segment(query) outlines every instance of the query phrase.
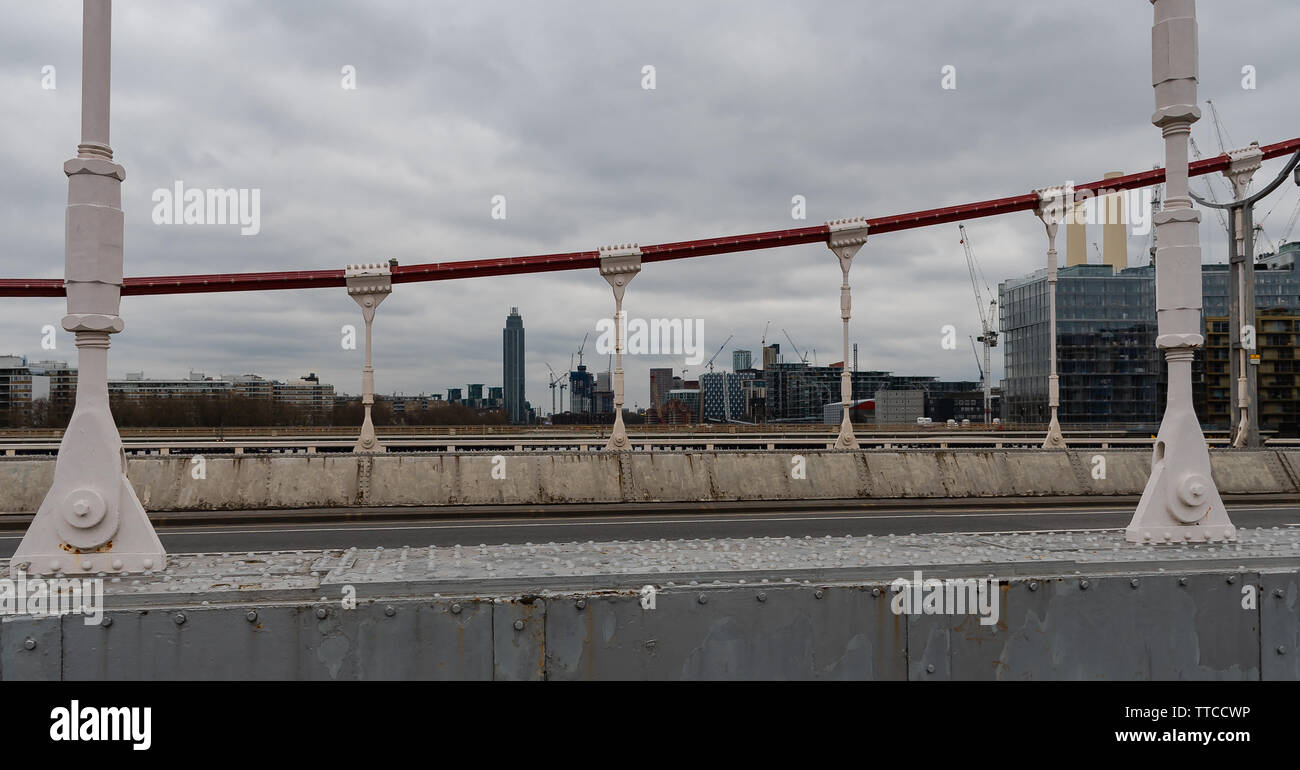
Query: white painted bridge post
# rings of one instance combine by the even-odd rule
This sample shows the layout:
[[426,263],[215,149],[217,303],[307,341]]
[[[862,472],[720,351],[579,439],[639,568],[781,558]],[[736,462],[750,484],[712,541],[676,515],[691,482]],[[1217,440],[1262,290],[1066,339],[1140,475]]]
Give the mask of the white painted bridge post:
[[1067,203],[1065,199],[1067,187],[1053,187],[1036,190],[1040,201],[1034,213],[1044,222],[1048,239],[1047,257],[1049,334],[1049,403],[1050,417],[1048,431],[1041,448],[1048,449],[1063,449],[1067,448],[1058,420],[1059,398],[1059,380],[1057,364],[1056,301],[1059,258],[1054,244],[1059,225],[1064,218],[1067,207],[1073,212],[1073,201]]
[[843,328],[843,369],[841,375],[841,391],[842,415],[839,434],[834,445],[836,449],[859,449],[859,444],[853,431],[851,420],[852,394],[852,375],[849,365],[849,323],[851,315],[851,290],[848,277],[853,258],[867,242],[869,229],[866,218],[850,218],[826,222],[830,232],[827,244],[838,260],[842,273],[842,282],[840,294],[840,305]]
[[1191,124],[1201,117],[1197,105],[1197,27],[1194,0],[1151,0],[1155,8],[1152,35],[1152,78],[1157,109],[1151,120],[1162,131],[1165,145],[1166,193],[1163,209],[1152,217],[1157,230],[1156,273],[1157,347],[1164,350],[1168,368],[1168,391],[1165,411],[1153,450],[1151,473],[1138,507],[1125,532],[1129,542],[1202,542],[1237,538],[1211,473],[1208,449],[1193,407],[1191,381],[1193,351],[1205,341],[1201,331],[1202,283],[1198,212],[1193,209],[1189,192],[1188,145]]
[[136,572],[164,569],[166,554],[126,474],[126,456],[110,410],[107,386],[107,361],[111,335],[125,328],[119,314],[123,272],[124,215],[121,209],[121,184],[125,176],[124,168],[114,161],[109,139],[111,41],[111,0],[83,0],[82,137],[77,156],[63,165],[69,182],[66,228],[65,282],[68,314],[61,320],[64,329],[75,334],[79,368],[74,411],[60,443],[52,485],[10,563],[12,571],[71,574]]
[[344,274],[348,293],[361,308],[365,325],[365,360],[363,370],[363,398],[364,418],[359,437],[353,451],[357,453],[376,453],[386,451],[378,440],[373,426],[371,412],[374,401],[374,370],[372,364],[372,326],[377,307],[392,292],[391,273],[389,265],[379,264],[348,265]]
[[613,377],[614,403],[616,416],[611,435],[604,449],[619,451],[630,449],[630,443],[623,420],[624,388],[623,353],[625,346],[625,324],[623,320],[622,303],[627,286],[642,268],[641,251],[636,243],[607,246],[599,248],[600,272],[612,288],[615,300],[615,312],[614,316],[616,365]]

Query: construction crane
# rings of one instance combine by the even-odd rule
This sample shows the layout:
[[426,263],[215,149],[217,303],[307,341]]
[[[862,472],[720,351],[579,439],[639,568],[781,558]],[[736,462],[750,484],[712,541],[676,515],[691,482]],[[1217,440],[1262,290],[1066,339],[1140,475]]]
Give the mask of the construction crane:
[[1300,219],[1300,199],[1298,199],[1294,209],[1288,222],[1284,229],[1278,242],[1278,247],[1288,242],[1295,227],[1298,219]]
[[726,346],[735,335],[731,334],[710,359],[705,364],[711,374],[714,371],[713,362],[720,353],[724,350]]
[[1261,225],[1257,224],[1253,227],[1254,236],[1257,242],[1262,242],[1266,244],[1269,252],[1275,253],[1277,251],[1277,247],[1267,235]]
[[984,364],[981,370],[982,387],[984,394],[984,424],[991,424],[992,419],[991,400],[991,349],[997,345],[998,332],[991,327],[997,316],[997,300],[984,279],[985,290],[989,292],[990,298],[986,309],[978,280],[984,277],[975,257],[964,224],[959,224],[960,241],[964,251],[981,322],[981,335],[976,339],[983,344]]
[[[1213,203],[1218,203],[1218,195],[1214,194],[1214,184],[1217,180],[1219,174],[1209,174],[1205,179],[1205,199]],[[1200,148],[1189,133],[1186,140],[1192,149],[1192,156],[1199,160],[1203,159]],[[1223,208],[1216,208],[1213,215],[1218,217],[1219,225],[1227,234],[1227,217],[1223,215]],[[1219,150],[1223,150],[1222,139],[1219,139]],[[1230,189],[1227,193],[1227,198],[1232,199],[1232,192]]]
[[[1161,210],[1162,202],[1162,185],[1155,185],[1152,189],[1151,216],[1154,222],[1154,215]],[[1156,231],[1156,227],[1149,227],[1150,232],[1148,238],[1148,249],[1152,265],[1154,266],[1157,247]],[[1152,168],[1159,168],[1158,164]]]
[[585,344],[589,336],[589,332],[584,335],[582,343],[576,353],[578,359],[578,363],[580,367],[583,363],[582,359],[583,357],[583,352],[585,348]]
[[[729,396],[727,377],[727,371],[722,372],[722,396],[725,420],[730,423]],[[713,362],[734,336],[732,333],[708,361],[705,365],[711,374],[714,372]],[[702,380],[700,391],[700,422],[704,423],[704,403],[703,382]]]
[[1210,109],[1212,119],[1212,123],[1216,133],[1217,140],[1221,153],[1227,153],[1226,147],[1231,144],[1231,140],[1227,136],[1226,128],[1222,124],[1217,109],[1212,100],[1207,99],[1206,102]]
[[[552,399],[552,417],[556,412],[556,399],[555,388],[561,383],[564,378],[556,374],[551,366],[547,363],[547,367],[550,374],[549,387],[551,391]],[[563,389],[563,385],[559,386]]]
[[783,327],[782,331],[785,335],[796,355],[798,355],[801,361],[805,364],[808,362],[807,355],[801,352],[798,347],[785,329]]

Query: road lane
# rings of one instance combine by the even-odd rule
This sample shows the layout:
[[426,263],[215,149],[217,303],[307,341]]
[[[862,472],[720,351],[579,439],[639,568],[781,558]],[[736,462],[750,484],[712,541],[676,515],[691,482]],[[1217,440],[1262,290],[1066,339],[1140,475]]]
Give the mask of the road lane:
[[[265,523],[193,524],[170,520],[158,524],[158,533],[167,550],[174,553],[262,550],[301,550],[350,547],[442,546],[514,543],[738,537],[771,537],[876,536],[937,532],[967,532],[1087,531],[1123,528],[1132,516],[1132,508],[1071,505],[977,509],[915,507],[871,510],[833,508],[718,512],[649,514],[610,506],[607,513],[587,515],[530,516],[446,515],[431,509],[426,515],[402,511],[402,518],[385,520],[382,512],[369,511],[366,517],[337,520]],[[1300,504],[1229,505],[1230,516],[1238,527],[1300,527]],[[0,536],[0,557],[11,556],[22,536],[14,531]]]

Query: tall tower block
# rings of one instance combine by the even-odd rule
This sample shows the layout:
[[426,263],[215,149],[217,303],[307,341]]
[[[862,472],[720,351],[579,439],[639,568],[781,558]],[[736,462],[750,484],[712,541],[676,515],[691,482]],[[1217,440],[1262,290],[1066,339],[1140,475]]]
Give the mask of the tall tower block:
[[1064,220],[1066,236],[1066,267],[1084,265],[1088,263],[1084,206],[1082,201],[1074,203]]
[[[1103,262],[1117,271],[1128,268],[1125,198],[1122,192],[1097,199],[1098,217],[1103,223]],[[1110,179],[1122,176],[1123,172],[1107,172],[1103,178]]]

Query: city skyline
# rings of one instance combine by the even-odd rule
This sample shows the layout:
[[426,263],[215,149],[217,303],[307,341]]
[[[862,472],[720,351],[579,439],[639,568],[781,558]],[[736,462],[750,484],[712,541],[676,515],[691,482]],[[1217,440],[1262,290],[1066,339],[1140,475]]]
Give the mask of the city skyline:
[[[328,3],[305,15],[289,2],[265,8],[256,35],[235,33],[244,16],[238,7],[196,7],[175,18],[162,3],[136,3],[118,8],[113,143],[130,176],[123,185],[127,276],[332,267],[395,256],[402,263],[570,251],[630,240],[646,243],[812,224],[840,216],[896,213],[1150,167],[1161,160],[1160,139],[1130,116],[1150,109],[1147,7],[1118,7],[1079,17],[1068,8],[1015,8],[1024,24],[1004,24],[1008,12],[938,3],[923,34],[901,8],[827,27],[816,9],[753,3],[740,18],[708,8],[678,8],[687,36],[666,34],[664,19],[648,9],[571,7],[572,13],[545,13],[523,4],[500,16],[474,8],[430,13],[418,4],[393,3],[369,11]],[[396,287],[375,321],[374,360],[378,392],[434,392],[483,378],[496,367],[495,333],[502,311],[517,304],[529,312],[530,345],[524,363],[528,401],[544,404],[550,363],[557,370],[613,308],[595,270]],[[343,390],[359,389],[361,352],[339,347],[339,327],[358,322],[341,289],[274,294],[126,297],[124,332],[113,339],[112,373],[174,369],[317,372]],[[11,246],[0,263],[9,277],[61,276],[65,148],[76,144],[79,48],[73,7],[50,3],[16,15],[0,34],[0,110],[13,117],[0,131],[0,160],[10,172],[0,217]],[[731,333],[734,347],[756,351],[767,319],[769,343],[788,334],[823,363],[839,360],[838,274],[824,247],[808,246],[648,266],[626,293],[630,317],[703,318],[708,355]],[[972,379],[977,367],[971,351],[939,347],[939,327],[953,323],[961,340],[979,324],[954,226],[871,238],[856,263],[851,341],[859,344],[859,368]],[[1201,44],[1201,97],[1216,102],[1232,147],[1291,133],[1284,98],[1298,84],[1285,59],[1294,6],[1263,1],[1201,8],[1201,26],[1217,30]],[[233,227],[156,225],[152,192],[184,188],[258,188],[264,213],[256,236]],[[1041,223],[1028,215],[966,223],[986,275],[994,282],[1031,273],[1044,261]],[[47,324],[59,328],[63,301],[49,297],[0,306],[0,351],[34,351]],[[1053,61],[1044,29],[1068,29],[1072,45],[1114,52],[1088,64],[1086,77],[1064,78],[1058,67],[1023,68],[987,52],[1016,48],[1027,61]],[[681,356],[626,356],[627,405],[647,406],[649,368],[685,368]],[[602,25],[620,41],[596,67],[564,46],[581,20]],[[239,72],[193,65],[185,53],[219,38],[233,41]],[[855,104],[853,121],[808,121],[805,116],[837,108],[856,84],[868,84],[873,104]],[[1205,263],[1223,262],[1227,244],[1214,215],[1200,225]],[[516,43],[496,68],[467,66],[496,34]],[[1205,154],[1219,152],[1209,116],[1192,129]],[[1296,193],[1287,187],[1267,228],[1280,228]],[[59,329],[50,357],[72,357],[72,337]],[[1130,260],[1144,265],[1147,236],[1129,235]],[[601,115],[620,131],[567,119],[580,113]],[[1258,90],[1240,87],[1244,63],[1259,70]],[[791,220],[791,198],[806,197],[807,220]],[[941,89],[941,66],[956,66],[956,89]],[[778,66],[759,54],[775,44],[790,52]],[[656,65],[656,89],[643,90],[641,68]],[[40,87],[45,65],[57,68],[57,89]],[[444,147],[430,170],[428,129]],[[344,66],[355,67],[356,89],[339,87]],[[496,195],[506,198],[506,219],[491,218]],[[980,135],[978,153],[952,137]],[[747,41],[720,54],[713,39]],[[20,131],[51,137],[34,145]],[[1276,20],[1257,30],[1251,16]],[[1060,120],[1073,109],[1088,121]],[[306,16],[313,34],[296,31]]]

